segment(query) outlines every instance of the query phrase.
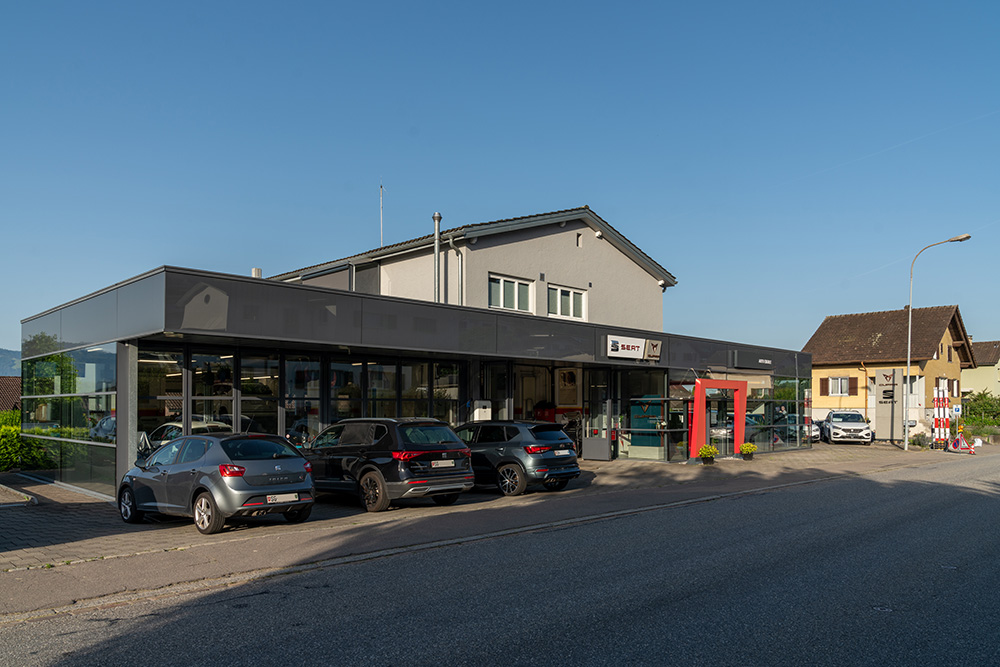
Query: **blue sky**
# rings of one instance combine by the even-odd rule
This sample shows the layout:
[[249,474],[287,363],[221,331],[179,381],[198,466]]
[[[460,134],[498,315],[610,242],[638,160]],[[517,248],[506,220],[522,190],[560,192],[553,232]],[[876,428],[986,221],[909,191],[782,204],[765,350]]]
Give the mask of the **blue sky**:
[[901,308],[906,304],[910,261],[921,247],[966,232],[973,240],[930,249],[917,260],[914,307],[959,303],[967,329],[978,340],[1000,339],[993,264],[1000,235],[1000,3],[992,2],[763,2],[508,3],[485,8],[472,3],[196,2],[6,2],[0,8],[0,210],[5,250],[0,272],[5,291],[0,347],[20,349],[20,320],[163,264],[242,274],[261,266],[267,276],[379,246],[379,181],[386,185],[384,236],[387,244],[432,232],[434,210],[448,227],[588,205],[680,279],[664,296],[664,331],[799,350],[826,315]]

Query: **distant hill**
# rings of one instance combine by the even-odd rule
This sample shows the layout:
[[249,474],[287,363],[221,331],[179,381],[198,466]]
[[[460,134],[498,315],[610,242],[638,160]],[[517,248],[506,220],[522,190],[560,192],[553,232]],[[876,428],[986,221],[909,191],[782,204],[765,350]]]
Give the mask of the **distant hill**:
[[20,352],[0,348],[0,376],[20,376],[21,372],[20,361]]

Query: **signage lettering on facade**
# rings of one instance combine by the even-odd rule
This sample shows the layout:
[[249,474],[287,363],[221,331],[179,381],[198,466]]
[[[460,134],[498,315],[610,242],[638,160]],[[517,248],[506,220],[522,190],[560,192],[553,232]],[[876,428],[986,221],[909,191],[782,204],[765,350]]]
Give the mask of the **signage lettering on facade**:
[[629,337],[609,335],[607,353],[608,357],[639,359],[643,359],[647,341],[643,339]]

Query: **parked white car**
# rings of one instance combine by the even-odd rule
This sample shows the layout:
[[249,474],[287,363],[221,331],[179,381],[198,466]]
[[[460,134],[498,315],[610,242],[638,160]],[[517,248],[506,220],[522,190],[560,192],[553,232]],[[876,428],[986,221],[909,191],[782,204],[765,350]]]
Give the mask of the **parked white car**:
[[824,440],[832,444],[845,443],[871,444],[872,439],[872,432],[868,422],[862,413],[854,410],[836,410],[830,412],[822,424],[822,435]]

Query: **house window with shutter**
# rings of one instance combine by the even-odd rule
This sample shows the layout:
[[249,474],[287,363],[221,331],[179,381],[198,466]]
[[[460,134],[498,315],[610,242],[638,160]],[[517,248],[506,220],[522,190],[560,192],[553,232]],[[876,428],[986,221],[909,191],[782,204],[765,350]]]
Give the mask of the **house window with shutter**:
[[948,352],[947,356],[948,358],[947,360],[950,364],[953,360],[953,348],[950,346],[948,346],[947,351]]
[[832,396],[854,396],[858,395],[858,379],[855,377],[828,377],[829,387],[828,395]]

